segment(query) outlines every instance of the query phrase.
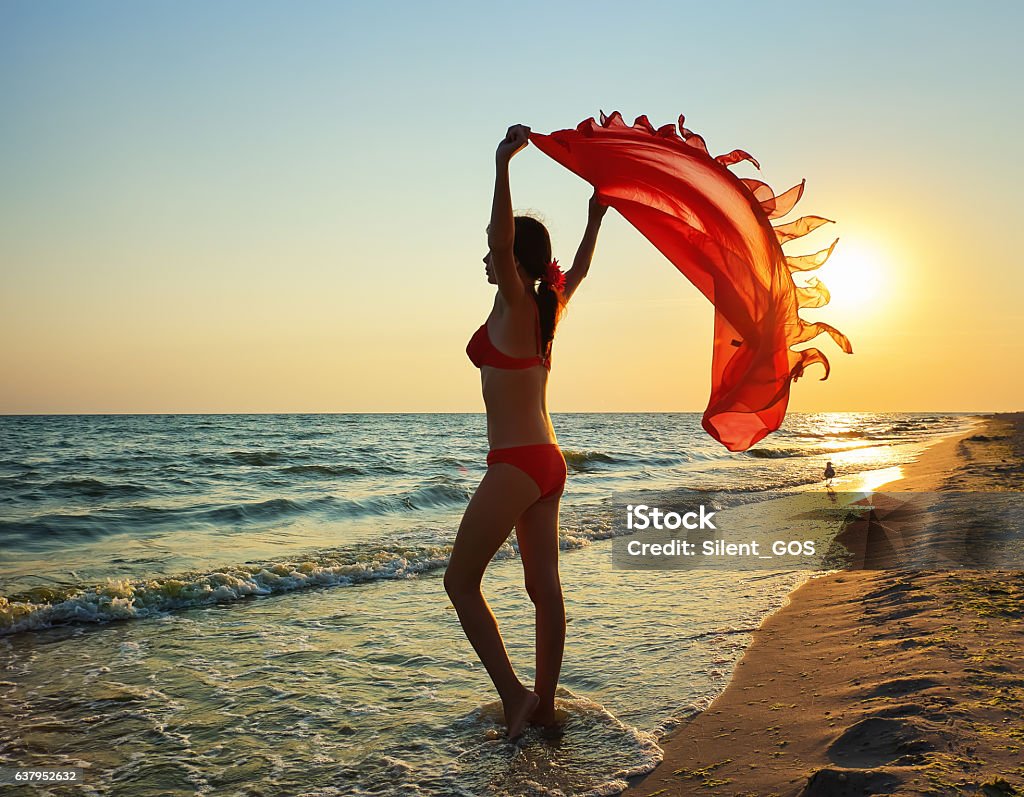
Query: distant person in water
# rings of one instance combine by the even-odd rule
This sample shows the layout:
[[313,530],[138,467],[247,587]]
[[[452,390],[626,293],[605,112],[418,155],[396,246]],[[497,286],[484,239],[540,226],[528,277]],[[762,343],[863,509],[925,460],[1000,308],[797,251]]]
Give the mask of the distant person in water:
[[826,482],[827,487],[832,487],[832,482],[836,475],[836,472],[831,461],[828,461],[825,468],[823,476]]
[[[501,698],[509,739],[519,736],[527,724],[556,725],[554,699],[564,648],[566,621],[558,567],[558,516],[567,470],[546,405],[546,389],[555,327],[566,305],[589,270],[601,221],[608,207],[591,198],[586,231],[571,268],[563,275],[552,256],[549,234],[543,223],[531,217],[513,215],[509,183],[509,160],[528,143],[529,127],[511,126],[496,150],[496,177],[488,236],[488,251],[483,259],[487,281],[498,286],[488,318],[472,337],[466,350],[471,362],[480,369],[489,443],[488,467],[463,516],[443,581],[466,635],[484,665]],[[535,606],[536,638],[536,679],[532,690],[521,682],[512,667],[494,617],[480,589],[485,568],[515,527],[528,595]]]

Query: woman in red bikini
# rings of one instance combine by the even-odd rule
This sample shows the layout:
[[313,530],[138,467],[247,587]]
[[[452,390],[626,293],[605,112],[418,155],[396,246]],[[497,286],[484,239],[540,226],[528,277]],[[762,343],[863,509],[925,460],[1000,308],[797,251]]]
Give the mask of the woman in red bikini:
[[[488,239],[489,251],[484,259],[488,281],[499,286],[489,316],[469,342],[466,353],[481,372],[489,444],[488,469],[463,515],[443,583],[468,637],[490,676],[502,701],[509,739],[520,735],[528,722],[543,725],[555,724],[554,697],[564,649],[565,615],[558,570],[558,507],[566,477],[566,467],[546,406],[546,389],[554,330],[563,308],[588,272],[605,207],[592,197],[586,231],[571,269],[563,276],[552,259],[549,234],[542,223],[530,217],[513,217],[508,169],[511,158],[528,143],[529,127],[512,125],[496,150],[496,177]],[[523,685],[512,668],[494,617],[480,590],[484,569],[515,527],[527,592],[536,609],[536,679],[532,690]]]

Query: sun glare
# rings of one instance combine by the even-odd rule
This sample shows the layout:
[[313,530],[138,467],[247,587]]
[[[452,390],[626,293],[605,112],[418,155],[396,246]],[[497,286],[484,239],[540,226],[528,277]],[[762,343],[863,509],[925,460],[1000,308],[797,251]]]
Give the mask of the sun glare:
[[812,274],[824,283],[831,295],[830,307],[866,311],[877,303],[881,303],[888,292],[885,288],[888,268],[884,257],[877,248],[861,242],[840,240],[826,264]]

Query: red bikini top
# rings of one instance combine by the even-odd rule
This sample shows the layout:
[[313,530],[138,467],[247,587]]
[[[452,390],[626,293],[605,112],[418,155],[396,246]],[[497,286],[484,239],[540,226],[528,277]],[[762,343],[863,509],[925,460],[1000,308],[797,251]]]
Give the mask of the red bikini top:
[[[490,338],[486,321],[476,331],[470,340],[466,348],[466,352],[474,366],[478,368],[485,366],[508,370],[528,368],[539,365],[551,370],[550,355],[546,356],[536,355],[528,357],[513,357],[503,353],[495,347]],[[539,314],[539,309],[535,317],[538,348],[541,340]]]

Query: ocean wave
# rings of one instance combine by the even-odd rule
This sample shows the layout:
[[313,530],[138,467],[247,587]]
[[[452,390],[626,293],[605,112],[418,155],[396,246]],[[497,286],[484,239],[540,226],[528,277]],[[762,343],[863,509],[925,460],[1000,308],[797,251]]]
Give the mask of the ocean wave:
[[747,450],[744,455],[750,457],[762,459],[779,459],[805,457],[818,457],[831,454],[838,454],[861,449],[873,447],[877,444],[868,443],[864,445],[856,446],[816,447],[812,448],[758,448]]
[[224,455],[227,460],[243,464],[257,466],[265,466],[279,463],[285,456],[284,452],[274,451],[233,451]]
[[419,488],[411,493],[401,496],[398,500],[402,508],[415,510],[458,505],[467,502],[471,496],[471,491],[465,487],[443,477],[437,477],[438,483]]
[[[315,587],[346,587],[375,581],[405,579],[446,568],[451,554],[451,545],[369,545],[357,548],[315,551],[300,560],[228,566],[208,573],[195,573],[139,579],[108,579],[102,583],[35,587],[11,596],[0,597],[0,636],[61,625],[99,623],[157,616],[171,611],[232,602],[255,596],[266,596]],[[583,548],[617,533],[606,513],[601,512],[560,528],[559,546],[562,551]],[[518,544],[513,534],[494,555],[495,561],[518,557]]]
[[578,472],[584,472],[595,469],[599,466],[605,464],[611,464],[617,462],[616,458],[608,454],[598,451],[580,451],[569,449],[562,449],[562,453],[568,467]]
[[223,453],[209,453],[200,455],[195,458],[199,464],[210,465],[236,464],[263,467],[279,464],[286,458],[286,453],[279,451],[247,451],[237,450]]
[[[393,547],[350,551],[320,552],[305,560],[231,566],[203,574],[194,573],[145,579],[107,579],[103,584],[36,588],[8,597],[0,597],[0,636],[62,625],[96,623],[153,617],[170,611],[232,602],[255,596],[268,596],[306,588],[353,585],[372,581],[405,578],[446,567],[451,546]],[[515,556],[510,546],[499,558]]]
[[0,519],[0,536],[7,542],[18,540],[30,543],[38,543],[42,540],[53,538],[91,539],[101,537],[108,533],[105,523],[99,518],[87,513],[82,514],[64,513],[49,513],[26,519],[10,521]]
[[314,464],[312,465],[295,465],[282,468],[281,472],[299,475],[318,476],[349,476],[362,475],[367,473],[367,469],[358,467],[343,465],[326,465]]
[[431,464],[446,468],[461,468],[465,467],[465,462],[455,457],[449,456],[442,456],[438,457],[435,457],[431,460]]
[[776,459],[803,456],[807,456],[809,452],[805,449],[778,449],[762,448],[760,449],[751,449],[744,452],[746,456],[762,459]]
[[300,502],[282,498],[276,498],[257,502],[233,504],[208,510],[196,515],[196,519],[215,523],[230,522],[264,521],[304,512],[311,508],[314,503],[322,505],[333,503],[334,499],[328,497],[314,502]]
[[253,502],[218,505],[205,504],[182,507],[166,507],[143,505],[104,508],[78,513],[56,512],[42,514],[20,520],[0,521],[0,535],[36,542],[41,538],[60,538],[63,542],[78,539],[94,539],[120,533],[135,532],[141,529],[191,528],[210,523],[262,522],[324,508],[337,503],[337,498],[328,497],[302,502],[279,498]]
[[211,524],[264,525],[275,520],[305,516],[321,515],[334,520],[463,506],[468,502],[472,492],[467,485],[443,476],[431,478],[408,492],[347,499],[325,494],[314,498],[276,497],[258,501],[221,504],[205,503],[168,507],[143,504],[103,507],[75,512],[48,512],[13,520],[0,520],[0,536],[30,544],[59,539],[63,541],[94,539],[121,533],[135,533],[141,529],[164,530],[169,528],[175,530],[201,527]]
[[401,513],[410,511],[457,507],[466,504],[471,496],[471,489],[445,477],[434,477],[429,484],[417,488],[409,492],[371,497],[347,501],[331,514],[339,518],[371,515]]
[[[382,462],[371,462],[360,466],[323,463],[300,463],[304,459],[309,459],[309,455],[274,451],[233,451],[223,454],[204,454],[196,458],[197,463],[204,466],[242,465],[265,468],[281,466],[277,472],[305,476],[338,476],[393,475],[407,473],[407,470]],[[338,457],[345,457],[345,452],[338,452]],[[299,464],[289,464],[297,459],[301,460]],[[221,477],[225,474],[215,474]]]
[[889,440],[895,435],[891,433],[891,429],[880,431],[851,430],[836,432],[815,432],[803,431],[795,433],[789,436],[805,439],[820,440],[838,439],[836,440],[854,440],[858,439],[878,441]]
[[143,485],[132,483],[110,483],[96,478],[63,478],[38,485],[37,488],[51,494],[55,492],[72,496],[82,496],[92,498],[100,498],[137,495],[150,493],[151,489]]
[[36,469],[34,465],[18,460],[0,458],[0,468],[17,468],[23,471],[32,471]]

